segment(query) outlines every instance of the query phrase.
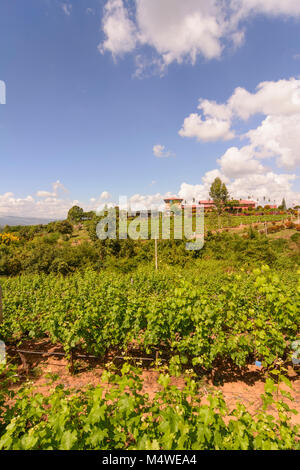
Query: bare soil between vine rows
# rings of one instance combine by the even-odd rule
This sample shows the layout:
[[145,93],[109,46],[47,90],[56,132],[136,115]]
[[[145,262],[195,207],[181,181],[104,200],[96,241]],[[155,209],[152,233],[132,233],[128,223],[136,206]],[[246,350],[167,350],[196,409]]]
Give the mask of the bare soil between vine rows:
[[[18,381],[9,387],[15,391],[26,383],[30,383],[36,392],[48,395],[55,385],[62,385],[66,388],[76,390],[83,390],[88,387],[100,385],[102,372],[112,363],[120,369],[124,361],[115,357],[120,355],[113,351],[103,359],[81,358],[75,359],[76,369],[74,375],[69,372],[67,359],[63,356],[53,356],[47,354],[54,353],[63,353],[63,348],[59,345],[52,345],[48,340],[24,342],[18,349],[32,351],[32,354],[23,354],[23,363],[18,353],[13,352],[13,348],[8,347],[8,355],[18,366]],[[265,372],[253,364],[240,369],[229,364],[224,364],[214,369],[212,374],[204,374],[199,377],[200,390],[203,397],[203,403],[207,403],[206,396],[216,390],[220,390],[223,394],[226,404],[230,410],[234,409],[237,401],[242,402],[250,413],[254,414],[262,408],[262,401],[261,396],[264,392]],[[143,392],[148,394],[150,399],[154,397],[155,393],[162,389],[157,381],[160,372],[154,368],[153,363],[137,359],[128,361],[139,366],[142,370],[141,378],[143,379]],[[291,393],[293,400],[283,399],[290,407],[297,410],[299,414],[291,416],[291,423],[300,425],[300,367],[288,366],[288,377],[293,386],[293,390],[289,389],[284,383],[281,387]],[[180,389],[184,388],[184,376],[176,377],[171,377],[171,383]],[[55,382],[51,381],[50,374],[54,374],[58,377]],[[277,415],[275,408],[269,410],[272,414]],[[38,351],[44,352],[46,355],[33,354]]]

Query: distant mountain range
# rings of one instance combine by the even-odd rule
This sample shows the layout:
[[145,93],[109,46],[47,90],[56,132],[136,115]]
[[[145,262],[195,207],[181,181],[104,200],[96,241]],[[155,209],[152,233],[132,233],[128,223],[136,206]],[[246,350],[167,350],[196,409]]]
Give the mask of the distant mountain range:
[[30,225],[47,224],[50,222],[56,220],[54,219],[49,219],[39,218],[27,217],[7,216],[1,216],[0,214],[0,226],[10,225],[13,226],[19,225],[23,226]]

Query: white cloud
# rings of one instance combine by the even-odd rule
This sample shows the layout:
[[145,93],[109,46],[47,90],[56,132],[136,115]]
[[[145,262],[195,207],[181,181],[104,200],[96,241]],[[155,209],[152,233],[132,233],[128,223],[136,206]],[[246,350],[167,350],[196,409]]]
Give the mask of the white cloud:
[[231,42],[233,47],[239,47],[244,42],[246,22],[248,18],[260,14],[268,16],[288,16],[298,18],[300,14],[300,4],[298,0],[166,0],[138,0],[131,2],[120,0],[107,0],[105,5],[102,26],[105,38],[99,46],[101,52],[110,51],[114,58],[128,52],[134,52],[143,46],[149,46],[155,55],[149,59],[143,50],[143,54],[138,53],[139,59],[137,76],[141,76],[143,67],[156,65],[160,74],[172,62],[181,63],[186,60],[195,65],[197,57],[201,56],[208,60],[219,58],[226,44]]
[[24,197],[17,197],[14,193],[10,192],[0,195],[0,215],[10,215],[22,217],[38,217],[51,219],[54,218],[66,218],[69,209],[79,201],[74,201],[67,196],[68,191],[61,182],[58,180],[52,184],[52,191],[38,190],[35,196],[31,195]]
[[209,59],[220,57],[222,50],[220,39],[224,33],[225,25],[221,20],[222,16],[222,8],[213,0],[188,0],[184,2],[177,0],[136,0],[136,7],[130,16],[129,8],[125,6],[123,0],[108,0],[104,8],[104,16],[102,27],[106,39],[99,46],[100,52],[110,51],[114,57],[134,50],[139,46],[147,45],[153,48],[158,57],[143,61],[140,55],[139,64],[140,72],[145,64],[151,65],[153,60],[161,71],[164,67],[174,61],[180,63],[185,60],[195,63],[198,53]]
[[219,169],[214,169],[205,173],[205,174],[202,178],[202,180],[207,190],[211,187],[210,186],[214,180],[214,179],[218,177],[222,179],[223,182],[228,183],[229,181],[229,179],[224,175],[223,175]]
[[237,88],[229,99],[226,106],[232,117],[233,115],[245,120],[254,115],[260,113],[267,115],[292,115],[296,113],[300,113],[300,80],[292,77],[288,80],[270,81],[261,82],[257,87],[255,93],[251,93],[241,87]]
[[102,23],[102,27],[106,37],[105,41],[97,47],[102,54],[106,51],[110,51],[115,59],[118,55],[122,55],[127,52],[131,51],[135,48],[137,40],[136,35],[136,28],[132,20],[130,20],[128,11],[124,6],[122,0],[108,0],[104,8],[104,14]]
[[147,195],[135,194],[128,199],[129,205],[132,211],[139,210],[152,209],[161,210],[163,209],[165,204],[163,200],[164,196],[159,193],[157,193],[153,195]]
[[201,180],[201,184],[197,184],[193,185],[185,182],[181,184],[178,194],[181,197],[189,203],[194,199],[198,202],[200,200],[209,199],[209,190],[211,185],[215,178],[220,177],[224,183],[228,184],[230,180],[218,169],[214,169],[205,173]]
[[267,14],[273,16],[283,15],[292,16],[300,16],[300,5],[298,0],[231,0],[231,4],[237,14],[242,17],[244,16],[248,16],[249,13],[262,13]]
[[255,174],[259,174],[264,173],[265,169],[261,163],[253,157],[253,152],[251,146],[246,146],[240,149],[236,147],[232,147],[228,149],[225,153],[218,161],[221,168],[221,172],[225,175],[230,178],[236,177],[240,177]]
[[230,193],[235,197],[242,198],[246,198],[249,196],[259,201],[259,205],[270,200],[273,203],[280,204],[284,197],[290,206],[300,202],[300,193],[293,191],[292,186],[293,183],[297,177],[293,174],[276,174],[271,171],[261,174],[252,174],[237,178],[228,185]]
[[201,199],[203,199],[207,197],[207,191],[204,185],[203,184],[193,185],[184,182],[184,183],[181,184],[178,194],[180,197],[189,202],[191,202],[194,200],[198,202]]
[[248,132],[247,136],[250,140],[253,149],[253,154],[260,158],[277,157],[277,166],[289,169],[299,167],[300,163],[300,154],[299,150],[300,146],[300,113],[292,116],[284,116],[280,115],[276,116],[269,116],[264,120],[260,126],[255,129]]
[[42,190],[38,190],[36,194],[38,198],[39,197],[43,198],[50,197],[55,197],[55,193],[47,191]]
[[[198,108],[202,114],[192,114],[186,118],[179,134],[188,137],[194,137],[201,141],[216,140],[223,140],[236,132],[233,127],[239,119],[245,121],[250,117],[259,114],[265,115],[258,128],[251,129],[240,137],[248,140],[248,144],[241,147],[230,147],[217,161],[221,168],[207,173],[202,179],[204,188],[195,186],[196,191],[203,189],[207,197],[212,178],[218,176],[225,181],[232,196],[236,198],[246,198],[250,196],[263,203],[263,197],[279,204],[284,196],[290,205],[300,201],[300,194],[294,191],[292,186],[297,177],[295,174],[278,174],[270,170],[263,165],[261,160],[275,157],[277,165],[289,169],[296,168],[300,163],[300,79],[291,78],[287,80],[280,80],[276,82],[261,82],[253,94],[241,87],[236,89],[226,103],[219,104],[213,101],[200,99]],[[216,123],[213,133],[211,130],[211,123],[214,119]],[[183,186],[181,192],[182,197],[187,187]],[[193,193],[193,187],[189,186],[189,192]]]
[[203,120],[201,116],[196,113],[192,113],[185,119],[182,127],[179,131],[179,135],[183,137],[195,138],[199,141],[209,142],[210,141],[215,141],[220,139],[225,140],[229,140],[234,138],[234,132],[230,130],[231,121],[222,120],[214,117]]
[[105,191],[104,190],[101,194],[100,199],[105,200],[107,200],[111,198],[111,196],[109,192]]
[[165,146],[163,145],[158,144],[153,146],[153,153],[155,157],[162,158],[174,157],[175,155],[173,152],[166,150]]
[[233,139],[237,132],[232,128],[237,119],[245,121],[254,115],[261,114],[265,117],[260,126],[249,131],[241,137],[248,139],[250,144],[238,150],[235,146],[230,148],[220,160],[223,169],[233,176],[235,170],[237,176],[245,163],[250,173],[263,171],[263,166],[254,158],[262,158],[277,157],[277,164],[288,169],[295,168],[300,164],[300,154],[298,150],[300,145],[300,80],[292,77],[288,80],[270,81],[261,82],[257,87],[255,92],[251,93],[245,89],[240,87],[236,88],[226,103],[219,104],[214,101],[200,99],[198,108],[202,114],[193,113],[184,119],[183,127],[179,130],[179,135],[196,139],[202,142]]
[[288,116],[300,113],[300,80],[292,77],[288,80],[270,81],[261,82],[257,87],[255,93],[250,93],[246,89],[239,87],[235,89],[232,95],[225,104],[220,104],[204,99],[199,100],[198,108],[202,114],[192,113],[184,120],[183,128],[179,131],[180,136],[191,137],[195,137],[199,140],[210,140],[229,139],[234,136],[234,132],[231,128],[233,118],[238,118],[245,120],[254,115],[259,113],[267,115],[283,115]]
[[62,2],[61,7],[64,13],[68,16],[70,16],[72,11],[72,5],[69,3],[63,3]]
[[[300,204],[300,193],[294,191],[292,186],[297,177],[293,174],[277,174],[272,171],[268,171],[253,173],[242,174],[242,172],[237,176],[224,174],[222,167],[206,172],[199,183],[194,185],[184,182],[179,186],[178,195],[188,202],[192,202],[193,198],[197,201],[201,199],[208,199],[210,186],[216,177],[220,177],[225,182],[232,197],[237,198],[253,198],[263,204],[269,200],[278,204],[285,198],[289,206]],[[28,195],[23,198],[18,197],[11,192],[0,194],[0,215],[11,215],[23,217],[38,217],[52,219],[65,219],[68,211],[73,205],[78,205],[86,211],[103,209],[105,206],[112,207],[119,204],[119,201],[107,200],[111,197],[107,190],[103,192],[99,198],[91,198],[88,204],[81,201],[71,199],[65,195],[54,197],[53,192],[41,191],[42,197]],[[158,192],[154,194],[135,194],[128,198],[128,205],[132,210],[153,209],[161,210],[165,207],[163,199],[172,193],[162,194]]]
[[100,211],[104,209],[106,207],[112,207],[116,204],[112,201],[112,197],[111,194],[107,191],[103,191],[99,197],[97,198],[90,198],[90,203],[92,203],[88,206],[83,206],[87,209],[85,210],[95,210]]
[[216,169],[206,173],[202,178],[202,184],[190,185],[192,184],[182,183],[178,193],[180,197],[184,198],[190,203],[194,197],[196,200],[208,199],[210,186],[215,177],[220,177],[226,183],[230,196],[236,199],[246,199],[249,197],[254,200],[259,204],[266,204],[269,200],[273,203],[280,204],[283,198],[285,198],[289,207],[300,203],[300,193],[293,190],[292,186],[297,177],[293,174],[277,174],[271,171],[267,171],[263,173],[252,173],[241,175],[235,178],[229,178],[218,169]]
[[0,104],[6,104],[6,85],[4,81],[0,80]]
[[65,218],[69,209],[73,205],[71,201],[53,197],[38,199],[29,195],[23,198],[19,198],[12,193],[7,193],[0,196],[0,215],[11,215],[23,217],[29,216],[30,217],[55,218]]
[[137,0],[136,20],[139,27],[140,34],[139,38],[141,43],[149,45],[153,47],[163,59],[164,63],[167,65],[174,61],[181,63],[186,57],[190,62],[195,63],[198,53],[209,59],[215,58],[220,56],[222,49],[219,39],[224,32],[224,24],[220,21],[222,14],[221,7],[214,1],[208,1],[190,0],[183,2],[180,0],[150,0]]

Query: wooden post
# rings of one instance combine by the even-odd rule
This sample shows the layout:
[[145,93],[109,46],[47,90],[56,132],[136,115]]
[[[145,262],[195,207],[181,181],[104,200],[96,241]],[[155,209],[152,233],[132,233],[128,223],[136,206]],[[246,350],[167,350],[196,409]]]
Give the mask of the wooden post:
[[157,250],[157,238],[155,238],[155,268],[157,271],[158,267],[158,263]]
[[24,371],[25,371],[27,378],[29,375],[29,366],[26,360],[26,358],[24,354],[19,352],[20,353],[18,353],[22,363]]
[[74,353],[73,349],[71,349],[70,354],[70,359],[69,370],[72,376],[73,375],[74,375],[75,370],[74,365]]

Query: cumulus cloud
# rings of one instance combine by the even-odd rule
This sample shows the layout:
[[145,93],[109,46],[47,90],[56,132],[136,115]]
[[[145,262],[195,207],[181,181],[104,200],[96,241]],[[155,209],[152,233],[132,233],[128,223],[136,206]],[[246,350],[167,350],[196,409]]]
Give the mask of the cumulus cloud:
[[109,192],[105,191],[104,190],[101,194],[100,199],[105,200],[107,200],[111,198],[111,196]]
[[181,184],[178,194],[181,197],[189,203],[191,203],[194,199],[197,203],[200,200],[204,200],[209,198],[209,193],[210,187],[215,178],[220,177],[227,185],[231,180],[218,169],[214,169],[205,173],[201,179],[201,184],[189,184],[185,182]]
[[186,201],[191,202],[194,200],[198,202],[198,201],[207,197],[207,191],[204,185],[202,184],[198,184],[194,185],[183,182],[181,185],[178,193],[179,197],[183,198],[185,202]]
[[226,107],[231,116],[236,116],[246,121],[251,116],[260,113],[267,115],[279,115],[277,114],[288,116],[296,113],[300,113],[300,80],[293,77],[288,80],[283,79],[276,82],[270,81],[261,82],[257,87],[255,93],[251,93],[240,87],[237,88],[227,102]]
[[240,149],[236,147],[232,147],[228,149],[225,153],[218,161],[221,168],[221,172],[225,175],[230,178],[235,177],[241,177],[254,174],[262,174],[265,170],[264,166],[257,160],[253,156],[252,148],[250,146],[246,146]]
[[283,198],[285,198],[289,206],[300,203],[300,193],[293,190],[292,186],[297,176],[294,174],[277,174],[271,171],[266,172],[266,173],[247,175],[237,178],[231,182],[228,187],[230,192],[234,197],[243,198],[251,197],[260,204],[263,204],[270,200],[273,203],[280,204]]
[[162,158],[174,157],[175,155],[173,152],[166,150],[165,146],[163,145],[158,144],[153,146],[153,153],[155,157]]
[[252,148],[254,149],[253,154],[259,158],[264,158],[277,157],[277,166],[289,169],[297,168],[300,164],[300,155],[299,151],[300,145],[300,135],[299,131],[300,127],[300,113],[292,116],[284,116],[280,115],[276,116],[268,116],[256,129],[250,130],[247,134],[247,136],[250,140]]
[[231,4],[234,10],[235,14],[241,17],[247,16],[250,13],[262,13],[274,16],[282,15],[300,17],[300,5],[298,0],[238,0],[232,0]]
[[153,195],[147,195],[135,194],[128,199],[130,209],[133,211],[140,210],[150,209],[157,210],[162,210],[164,207],[164,203],[163,199],[164,197],[161,193],[157,193]]
[[[28,195],[24,197],[19,197],[12,192],[8,192],[0,195],[0,215],[4,215],[24,217],[38,217],[50,219],[61,219],[66,218],[68,210],[74,205],[80,203],[76,200],[72,200],[68,195],[68,191],[62,183],[58,180],[52,184],[52,191],[40,190],[34,195]],[[83,203],[81,207],[86,207]]]
[[195,138],[199,141],[207,142],[211,141],[222,140],[229,140],[234,138],[234,132],[230,130],[230,121],[223,120],[213,117],[208,117],[203,120],[201,116],[196,113],[192,113],[185,119],[182,127],[179,131],[179,135],[183,137]]
[[[220,168],[207,173],[203,178],[203,188],[196,185],[194,190],[208,193],[208,175],[220,176],[226,183],[233,197],[244,198],[251,197],[263,204],[263,197],[279,204],[284,196],[291,205],[300,200],[300,194],[295,192],[292,187],[297,177],[295,174],[277,173],[272,171],[262,164],[262,159],[275,158],[278,166],[291,170],[300,165],[299,149],[300,145],[300,80],[295,78],[285,80],[261,82],[253,93],[239,86],[225,103],[218,103],[200,98],[198,106],[199,114],[193,113],[185,119],[179,134],[185,137],[193,137],[200,141],[219,140],[224,140],[237,133],[234,127],[238,120],[246,122],[251,116],[258,115],[264,116],[260,125],[238,137],[249,141],[245,146],[231,146],[217,161]],[[213,133],[210,127],[212,120],[217,123]],[[183,186],[181,190],[182,197],[187,187]],[[193,192],[193,187],[189,187],[189,192]]]
[[[104,9],[102,28],[105,38],[99,46],[100,52],[110,51],[114,58],[133,51],[139,55],[139,76],[141,72],[142,64],[148,66],[151,60],[147,59],[143,60],[140,53],[136,51],[144,46],[150,47],[155,55],[153,60],[157,66],[159,73],[172,62],[181,63],[186,60],[194,65],[199,55],[208,60],[219,58],[226,44],[231,43],[235,48],[244,43],[246,20],[258,14],[263,14],[269,16],[288,16],[296,18],[300,17],[300,4],[298,0],[184,0],[136,0],[135,3],[121,0],[107,0]],[[142,55],[146,56],[144,50]]]
[[12,193],[6,193],[2,195],[0,193],[0,215],[12,215],[22,217],[30,216],[28,217],[55,218],[66,218],[67,212],[74,203],[72,201],[54,197],[44,197],[41,199],[29,195],[23,198],[18,197]]
[[[250,198],[262,205],[271,202],[279,205],[284,197],[289,207],[300,203],[300,193],[293,189],[293,185],[297,178],[296,174],[281,173],[277,173],[262,166],[258,160],[253,162],[246,146],[243,150],[244,163],[237,169],[234,167],[239,165],[239,156],[232,151],[224,154],[225,156],[218,161],[220,168],[216,168],[207,172],[200,178],[198,183],[194,184],[186,182],[181,183],[176,194],[188,203],[201,200],[209,199],[209,191],[212,183],[217,176],[226,184],[229,191],[230,197],[236,199],[246,199]],[[169,192],[164,194],[158,193],[151,195],[146,195],[136,194],[129,199],[129,205],[133,210],[146,209],[157,209],[162,210],[164,207],[163,199],[172,194]],[[249,169],[247,172],[247,165],[249,165]],[[240,150],[236,148],[236,153]]]
[[277,174],[271,171],[253,173],[241,175],[235,178],[229,178],[218,169],[215,169],[205,174],[202,178],[202,184],[190,185],[192,184],[182,183],[178,193],[182,198],[190,202],[195,198],[196,201],[209,198],[209,192],[210,186],[215,177],[220,177],[225,182],[231,196],[235,199],[246,199],[250,198],[255,200],[259,204],[266,204],[269,200],[273,203],[280,204],[284,197],[290,206],[300,203],[300,193],[293,190],[293,183],[297,177],[295,174]]
[[[64,194],[54,196],[53,192],[41,191],[41,196],[34,196],[18,197],[10,191],[0,195],[0,215],[5,215],[25,217],[38,217],[52,219],[65,219],[68,211],[73,205],[78,205],[86,211],[101,210],[105,207],[112,207],[118,205],[124,208],[129,208],[133,211],[148,209],[164,210],[164,198],[171,195],[170,191],[164,194],[158,192],[154,194],[136,194],[126,199],[126,205],[122,199],[113,201],[108,191],[103,191],[99,198],[91,198],[88,204],[81,201],[71,199]],[[277,174],[272,171],[261,171],[245,174],[241,172],[235,176],[226,175],[221,161],[221,167],[206,172],[197,184],[182,183],[178,189],[178,195],[189,203],[208,198],[211,184],[216,177],[220,177],[226,184],[231,196],[235,198],[246,198],[251,197],[261,204],[271,201],[279,204],[285,198],[289,206],[300,204],[300,193],[294,191],[292,186],[297,177],[295,174]]]
[[[280,204],[284,197],[288,205],[292,206],[296,204],[300,204],[300,193],[293,190],[293,184],[297,177],[295,174],[276,174],[275,172],[267,170],[262,173],[260,167],[257,173],[253,172],[249,174],[241,174],[236,177],[229,177],[223,173],[222,168],[216,168],[205,173],[197,184],[191,184],[187,182],[182,182],[176,194],[188,203],[201,200],[208,199],[210,187],[215,178],[219,177],[225,182],[231,197],[241,199],[254,199],[259,204],[265,204],[269,202]],[[133,211],[147,209],[163,210],[165,206],[163,199],[174,194],[169,192],[163,194],[158,192],[154,194],[135,194],[127,199],[126,203],[121,206],[129,208]],[[116,204],[120,204],[117,200]]]
[[106,39],[97,47],[102,54],[106,51],[110,51],[115,59],[119,55],[132,51],[135,47],[137,42],[135,23],[130,19],[128,11],[125,7],[122,0],[108,0],[104,8],[104,14],[102,22],[102,27],[106,37]]
[[184,2],[177,0],[136,0],[136,7],[131,20],[129,9],[122,0],[108,0],[104,8],[104,17],[102,26],[106,39],[100,44],[100,52],[109,51],[115,56],[132,51],[138,46],[145,45],[151,46],[161,58],[163,63],[167,65],[174,61],[181,62],[187,57],[194,64],[199,53],[209,59],[221,56],[222,47],[219,40],[223,33],[224,25],[219,20],[221,9],[215,1],[188,0]]
[[194,64],[199,53],[208,59],[219,57],[222,51],[222,47],[219,38],[224,34],[224,23],[220,21],[222,14],[222,8],[214,1],[207,1],[191,0],[183,2],[176,0],[153,0],[150,2],[146,0],[137,0],[136,19],[139,29],[139,39],[142,44],[146,44],[152,46],[162,58],[165,64],[169,64],[174,61],[180,63],[186,58]]
[[221,157],[220,162],[224,171],[231,175],[238,175],[245,163],[250,173],[263,171],[263,167],[256,159],[276,157],[278,166],[289,169],[296,168],[300,163],[300,154],[298,150],[300,145],[300,135],[298,130],[300,126],[300,80],[293,77],[287,80],[261,82],[253,93],[241,87],[236,88],[226,103],[219,103],[203,99],[199,100],[198,108],[201,114],[193,113],[184,119],[183,126],[179,131],[179,135],[196,139],[203,142],[221,140],[228,140],[237,135],[233,126],[237,120],[247,121],[251,116],[262,114],[266,117],[256,129],[251,129],[240,137],[248,139],[250,144],[239,149],[232,147]]

